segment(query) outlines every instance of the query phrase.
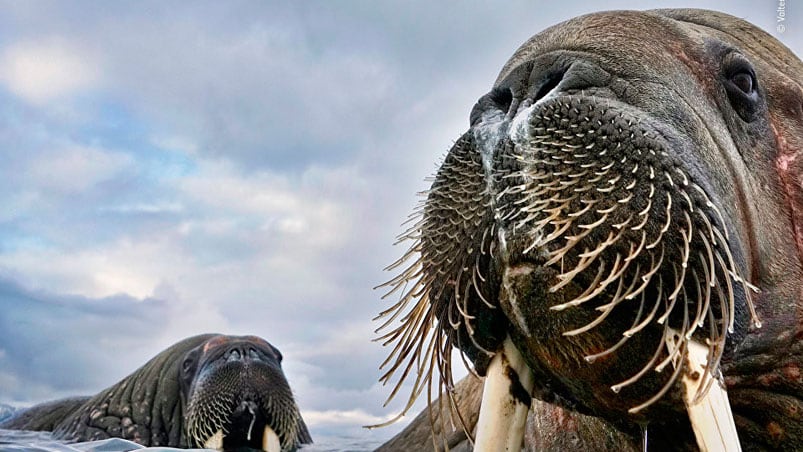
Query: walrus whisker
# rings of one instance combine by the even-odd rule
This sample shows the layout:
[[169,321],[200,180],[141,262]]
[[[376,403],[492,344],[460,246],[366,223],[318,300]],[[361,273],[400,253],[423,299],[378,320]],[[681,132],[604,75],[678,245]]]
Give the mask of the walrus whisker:
[[[611,309],[617,305],[624,300],[629,300],[625,297],[631,293],[636,283],[639,279],[640,264],[638,262],[635,269],[633,273],[632,281],[624,293],[620,293],[620,288],[624,286],[617,287],[617,291],[608,303],[598,306],[595,309],[599,311],[605,311]],[[620,284],[624,282],[624,277],[619,278]]]
[[375,334],[387,327],[397,319],[404,312],[407,305],[411,300],[415,300],[411,292],[422,286],[420,283],[415,283],[413,287],[410,291],[406,291],[408,281],[404,281],[397,286],[402,288],[404,295],[400,297],[399,301],[394,304],[391,308],[380,312],[373,320],[376,321],[381,319],[390,315],[380,326],[375,329]]
[[675,278],[675,287],[667,298],[667,300],[669,303],[663,315],[656,319],[656,323],[660,324],[664,324],[672,312],[673,309],[677,300],[678,295],[683,287],[683,275],[685,275],[685,272],[679,275],[677,267],[673,262],[672,267]]
[[646,241],[646,232],[640,229],[641,235],[641,239],[638,246],[634,250],[631,246],[631,250],[628,255],[625,259],[625,262],[628,263],[634,259],[639,256],[644,248]]
[[[755,328],[760,328],[762,324],[756,310],[750,291],[758,292],[758,288],[749,283],[741,277],[735,278],[735,280],[742,283],[747,306],[751,316],[751,322]],[[725,278],[730,292],[731,300],[731,310],[733,310],[734,303],[732,289],[730,282],[729,274],[738,274],[733,270],[734,266],[734,260],[729,247],[723,245],[730,266],[723,266],[726,270],[727,274]],[[718,237],[724,242],[727,242],[727,230],[725,230],[725,239],[722,240],[722,234],[717,227],[714,230]],[[732,331],[733,325],[733,319],[731,316],[730,321],[730,328]]]
[[707,350],[706,363],[701,378],[701,382],[694,396],[693,400],[698,401],[706,395],[714,380],[713,373],[715,367],[713,363],[719,363],[718,351],[722,349],[722,342],[719,335],[716,331],[716,321],[712,312],[709,312],[708,318],[709,320],[709,327],[712,332],[712,336],[706,339]]
[[[671,348],[667,347],[667,356],[658,362],[653,368],[654,371],[660,373],[670,364],[674,364],[678,362],[679,357],[682,355],[681,350],[680,343],[678,338],[679,336],[675,333],[673,334],[678,337],[674,339],[679,342]],[[667,326],[666,331],[670,331],[673,329]],[[665,342],[668,340],[665,336]]]
[[[628,413],[634,414],[648,407],[663,397],[672,386],[677,379],[684,367],[683,365],[677,365],[672,375],[667,383],[653,396],[650,399],[639,405],[628,409]],[[686,352],[686,342],[682,341],[680,346],[682,349],[679,354],[680,356],[684,356]]]
[[[580,301],[580,304],[588,298],[586,297],[594,296],[592,294],[598,290],[604,289],[611,281],[610,277],[601,283],[600,280],[605,271],[605,261],[601,261],[596,275],[590,284],[588,284],[584,292],[577,296],[572,302]],[[618,268],[621,257],[618,252],[610,273],[614,273]],[[560,310],[575,305],[570,305],[566,303],[550,307],[553,310]]]
[[626,296],[626,299],[632,299],[640,293],[646,289],[652,278],[661,267],[664,259],[665,253],[665,248],[663,244],[661,244],[661,254],[659,258],[657,264],[654,259],[654,254],[650,253],[652,265],[651,269],[645,274],[641,276],[642,283],[636,291],[631,293]]
[[[584,356],[585,361],[592,363],[598,359],[614,352],[628,341],[633,336],[624,335],[624,333],[617,343],[599,353]],[[637,325],[643,313],[645,302],[646,294],[642,292],[640,299],[639,307],[631,327],[631,329]],[[634,276],[634,282],[637,280]]]
[[[662,342],[669,348],[671,339],[672,350],[670,350],[666,359],[654,368],[656,372],[661,372],[665,366],[674,361],[675,363],[675,370],[664,385],[658,392],[643,403],[628,409],[628,413],[634,414],[648,407],[662,398],[675,382],[683,369],[684,365],[678,361],[680,357],[686,356],[687,350],[687,342],[682,340],[682,336],[674,332],[666,325],[664,325],[664,338]],[[688,316],[685,316],[683,330],[687,328]],[[660,353],[663,347],[659,346],[657,351]],[[657,354],[654,359],[657,359]]]
[[[595,308],[603,312],[593,320],[582,327],[573,330],[565,331],[561,334],[564,336],[574,336],[590,330],[603,322],[623,298],[621,296],[622,290],[624,286],[624,279],[620,277],[618,287],[612,301],[605,305]],[[634,277],[631,284],[630,289],[634,286],[637,279],[638,278]]]
[[[403,335],[398,341],[392,352],[380,366],[380,369],[384,369],[385,366],[396,358],[394,363],[380,379],[382,381],[387,381],[393,374],[403,363],[403,359],[408,356],[414,347],[420,350],[421,346],[425,339],[413,342],[410,335],[412,331],[427,333],[424,331],[425,325],[420,325],[410,324],[414,326],[409,329],[397,329],[398,333]],[[410,362],[408,368],[414,363]],[[406,375],[408,371],[403,374]]]
[[619,383],[615,384],[610,387],[614,393],[619,393],[621,389],[634,383],[640,379],[645,374],[651,369],[660,356],[663,349],[659,346],[654,353],[654,354],[644,367],[635,374],[629,378]]
[[727,288],[726,292],[728,296],[727,305],[726,307],[723,301],[722,308],[723,316],[727,315],[728,320],[727,325],[728,325],[727,332],[732,334],[734,330],[735,315],[735,303],[731,278],[728,276],[726,264],[720,253],[716,253],[716,257],[724,274],[724,278]]
[[[700,381],[704,383],[699,385],[692,399],[693,403],[699,402],[707,393],[715,378],[711,375],[713,370],[711,363],[719,361],[715,358],[719,342],[709,340],[708,343],[706,361],[706,365],[703,370],[703,373]],[[714,325],[710,325],[713,331]]]
[[[563,287],[571,282],[575,276],[587,268],[595,259],[592,257],[588,258],[581,258],[579,263],[571,270],[560,274],[557,276],[558,282],[549,287],[548,291],[551,293],[555,293]],[[588,252],[588,248],[585,248],[584,252]]]
[[[623,332],[623,336],[627,337],[631,337],[640,331],[650,323],[657,312],[660,303],[656,302],[648,315],[642,322],[635,326]],[[663,285],[661,284],[662,280],[659,276],[659,282],[657,286],[658,293],[655,300],[660,300],[662,295]],[[644,292],[642,292],[642,298],[645,296]]]
[[694,281],[694,286],[697,294],[697,298],[695,303],[696,309],[696,313],[694,319],[690,324],[689,329],[685,333],[685,339],[687,340],[691,339],[692,336],[699,326],[697,322],[702,314],[703,297],[703,293],[702,289],[701,282],[698,275],[696,270],[692,270],[692,277]]
[[624,265],[621,269],[617,270],[621,257],[618,253],[617,257],[611,270],[611,275],[617,275],[615,276],[610,276],[597,285],[598,277],[604,272],[605,268],[604,261],[600,264],[597,276],[591,284],[589,284],[584,292],[578,296],[567,302],[551,306],[549,309],[555,311],[561,311],[570,307],[577,306],[591,299],[598,294],[603,292],[611,282],[617,279],[619,274],[621,274],[628,265]]
[[[567,241],[566,245],[562,248],[549,252],[547,256],[549,259],[545,262],[544,266],[550,266],[556,263],[569,251],[586,236],[591,233],[591,230],[584,230],[579,234],[566,237]],[[541,246],[545,243],[550,242],[551,235],[546,238],[538,241],[534,241],[524,252],[529,252],[537,246]],[[564,230],[571,226],[571,221],[567,222]],[[560,231],[562,234],[563,230]]]

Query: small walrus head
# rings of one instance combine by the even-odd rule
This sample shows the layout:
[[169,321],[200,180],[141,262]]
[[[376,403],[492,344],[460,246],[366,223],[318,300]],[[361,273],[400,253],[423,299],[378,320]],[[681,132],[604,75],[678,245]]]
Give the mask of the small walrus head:
[[185,408],[185,428],[189,445],[220,450],[234,450],[248,448],[272,452],[295,450],[300,444],[312,442],[310,438],[281,367],[282,356],[278,349],[262,339],[254,336],[239,337],[225,336],[214,336],[186,353],[180,369],[180,382],[182,398]]
[[[535,377],[534,395],[618,423],[665,423],[667,410],[684,410],[676,388],[690,344],[694,341],[708,349],[698,397],[720,376],[722,362],[737,362],[739,344],[743,354],[764,352],[777,333],[763,337],[756,332],[767,314],[785,328],[796,328],[793,317],[781,313],[781,304],[796,312],[796,279],[787,280],[780,267],[800,276],[800,262],[790,223],[781,220],[800,210],[789,206],[774,165],[795,162],[787,153],[801,142],[800,61],[777,41],[750,24],[724,14],[695,10],[661,10],[646,12],[608,12],[579,17],[539,33],[518,49],[502,70],[491,91],[480,98],[470,115],[470,129],[455,142],[435,175],[413,225],[402,237],[413,242],[410,251],[390,268],[403,270],[387,284],[402,300],[384,312],[387,343],[395,343],[385,381],[399,371],[404,376],[418,371],[412,399],[421,392],[437,370],[441,383],[451,387],[451,348],[458,347],[481,375],[509,337]],[[772,310],[757,313],[758,288],[778,296]]]

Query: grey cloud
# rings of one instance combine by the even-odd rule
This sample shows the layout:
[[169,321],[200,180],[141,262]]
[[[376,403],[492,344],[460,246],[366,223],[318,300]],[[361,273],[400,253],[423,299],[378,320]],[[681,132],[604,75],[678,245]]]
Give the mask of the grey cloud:
[[93,393],[133,370],[142,363],[150,351],[144,351],[154,345],[149,333],[160,330],[167,308],[164,303],[153,299],[139,300],[123,295],[98,299],[26,290],[4,276],[0,281],[0,326],[0,370],[6,384],[0,386],[0,400],[20,402],[50,398],[57,394],[61,395]]

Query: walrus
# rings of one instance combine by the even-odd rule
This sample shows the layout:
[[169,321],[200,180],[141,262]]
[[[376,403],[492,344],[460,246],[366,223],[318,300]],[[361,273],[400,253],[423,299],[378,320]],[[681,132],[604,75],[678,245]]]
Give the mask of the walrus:
[[[384,383],[397,379],[391,399],[409,375],[416,375],[407,409],[426,387],[452,388],[451,356],[456,347],[475,373],[487,375],[481,410],[511,413],[501,421],[481,415],[477,425],[508,423],[519,432],[532,397],[602,419],[634,437],[647,430],[650,450],[705,448],[692,409],[715,393],[727,410],[722,425],[736,426],[721,438],[749,450],[803,450],[803,277],[803,123],[803,64],[787,47],[754,25],[723,13],[691,9],[665,9],[648,11],[611,11],[577,17],[542,31],[523,44],[504,66],[490,91],[479,98],[469,116],[469,128],[448,151],[420,205],[412,225],[400,237],[411,242],[409,251],[389,269],[399,273],[385,285],[401,299],[381,313],[380,339],[393,347],[384,365]],[[489,443],[517,448],[516,438],[503,436]]]
[[281,367],[282,356],[279,350],[263,339],[255,336],[230,336],[215,334],[204,334],[185,339],[167,348],[130,375],[92,397],[79,397],[44,403],[25,410],[0,424],[0,428],[49,431],[58,439],[88,441],[117,437],[127,439],[146,446],[197,447],[225,450],[247,448],[270,451],[292,451],[312,440]]

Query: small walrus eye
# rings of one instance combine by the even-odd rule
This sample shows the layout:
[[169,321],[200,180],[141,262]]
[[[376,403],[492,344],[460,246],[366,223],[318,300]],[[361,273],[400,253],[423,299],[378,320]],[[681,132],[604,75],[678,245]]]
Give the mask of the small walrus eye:
[[756,118],[756,114],[759,108],[759,97],[758,84],[754,70],[751,64],[742,56],[738,54],[731,54],[726,59],[723,69],[723,83],[731,105],[743,121],[747,122],[751,122]]
[[751,95],[754,91],[753,86],[753,79],[751,74],[742,72],[735,75],[731,77],[731,82],[743,92],[747,95]]

